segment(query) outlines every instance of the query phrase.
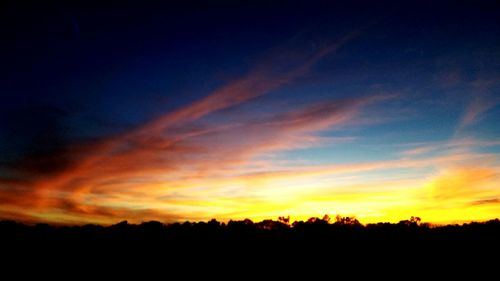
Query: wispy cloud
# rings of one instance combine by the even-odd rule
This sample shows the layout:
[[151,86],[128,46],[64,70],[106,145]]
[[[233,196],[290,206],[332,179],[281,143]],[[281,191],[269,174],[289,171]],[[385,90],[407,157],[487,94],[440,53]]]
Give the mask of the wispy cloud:
[[181,123],[195,120],[215,111],[234,106],[256,98],[282,86],[304,75],[319,61],[323,58],[334,53],[349,41],[358,36],[358,32],[351,32],[340,40],[317,50],[311,54],[298,54],[293,50],[286,50],[272,55],[258,65],[246,75],[227,84],[221,87],[206,97],[190,105],[156,119],[138,129],[135,133],[143,133],[160,132],[172,126],[179,126]]
[[478,80],[471,84],[474,92],[471,100],[464,112],[458,126],[457,131],[472,125],[479,121],[483,118],[485,113],[496,106],[500,103],[500,99],[495,95],[491,93],[500,82],[498,79],[492,79],[490,80]]
[[[224,109],[241,105],[268,93],[308,73],[314,64],[326,56],[332,54],[358,34],[352,33],[333,44],[317,49],[314,53],[302,54],[294,51],[282,52],[263,61],[247,74],[222,86],[201,100],[159,117],[123,134],[89,143],[72,144],[64,148],[63,155],[51,155],[58,158],[67,156],[71,159],[59,170],[45,174],[33,172],[31,177],[21,183],[2,180],[9,188],[1,191],[0,198],[4,204],[27,207],[41,213],[48,212],[47,221],[53,215],[63,211],[67,220],[76,220],[80,217],[95,216],[111,220],[124,217],[140,217],[133,214],[143,214],[144,219],[153,216],[152,209],[173,218],[175,210],[164,209],[165,205],[150,200],[164,190],[189,185],[190,181],[223,174],[240,169],[260,165],[253,158],[267,152],[291,149],[315,144],[319,138],[313,133],[348,122],[364,107],[381,99],[381,97],[364,97],[347,100],[330,100],[277,114],[251,120],[242,120],[235,114],[230,121],[222,120],[215,124],[202,121],[204,117]],[[22,174],[33,159],[25,159],[14,168]],[[45,157],[35,161],[46,161]],[[188,207],[182,213],[189,213]]]
[[491,198],[487,199],[481,199],[473,202],[472,205],[477,205],[494,204],[500,204],[500,198]]
[[[478,148],[498,146],[500,141],[455,136],[449,141],[407,144],[405,150],[383,159],[347,161],[337,164],[302,165],[298,162],[282,163],[274,158],[285,152],[328,144],[343,144],[345,149],[357,149],[348,145],[359,137],[323,136],[324,131],[379,125],[386,120],[381,113],[369,111],[398,96],[394,94],[360,95],[354,98],[328,99],[286,107],[282,105],[266,114],[252,110],[254,101],[308,74],[316,62],[338,50],[358,34],[352,33],[335,43],[308,53],[279,48],[244,75],[221,86],[200,100],[158,117],[119,135],[85,142],[76,142],[36,157],[27,157],[8,167],[14,174],[0,178],[0,217],[20,219],[27,221],[56,221],[62,223],[80,223],[87,222],[112,223],[122,219],[137,221],[154,219],[162,221],[243,218],[262,218],[280,215],[294,215],[298,219],[331,211],[354,215],[367,222],[374,220],[395,220],[415,214],[438,221],[447,217],[467,217],[466,210],[477,218],[495,215],[495,201],[500,195],[496,188],[500,173],[497,155],[481,152]],[[471,104],[461,119],[459,129],[472,125],[497,103],[485,99],[486,95]],[[56,169],[40,169],[53,163],[59,163]],[[247,115],[240,115],[240,106],[247,107]],[[443,205],[446,209],[442,214],[437,212]]]
[[484,113],[486,112],[498,104],[498,101],[490,98],[480,96],[473,99],[472,101],[468,106],[459,124],[459,128],[463,128],[471,125],[479,121]]
[[411,156],[418,156],[420,155],[440,153],[440,154],[453,152],[467,151],[471,149],[485,148],[488,147],[500,146],[500,140],[482,140],[477,138],[469,137],[464,138],[455,138],[449,141],[434,142],[426,143],[422,143],[413,145],[409,144],[413,148],[407,149],[402,151],[402,155]]

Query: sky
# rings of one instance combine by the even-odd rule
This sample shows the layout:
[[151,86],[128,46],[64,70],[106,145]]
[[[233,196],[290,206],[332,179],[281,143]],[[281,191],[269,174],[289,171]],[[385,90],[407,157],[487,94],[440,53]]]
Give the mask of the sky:
[[176,4],[164,1],[1,1],[0,10],[0,219],[65,224],[136,222],[155,220],[164,222],[245,219],[259,220],[289,215],[293,221],[329,215],[355,216],[363,223],[394,222],[414,216],[435,224],[489,220],[500,215],[500,2],[489,1],[188,1]]

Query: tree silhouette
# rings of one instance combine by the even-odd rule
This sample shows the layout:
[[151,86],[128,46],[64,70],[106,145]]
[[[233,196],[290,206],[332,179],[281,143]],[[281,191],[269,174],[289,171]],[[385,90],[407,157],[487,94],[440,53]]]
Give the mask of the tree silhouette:
[[284,224],[289,225],[290,223],[290,216],[284,217],[285,216],[280,216],[279,218],[278,216],[278,221]]
[[317,250],[335,257],[363,256],[377,258],[373,255],[389,253],[399,257],[432,253],[439,250],[439,257],[450,254],[449,258],[455,257],[454,250],[468,251],[476,254],[483,249],[490,251],[500,250],[500,223],[498,219],[482,223],[471,223],[460,225],[437,226],[423,223],[421,218],[415,216],[395,224],[389,223],[381,223],[362,225],[355,217],[336,215],[333,223],[328,214],[320,218],[314,217],[304,221],[294,221],[291,225],[288,217],[279,217],[276,221],[271,219],[255,222],[249,219],[241,220],[231,220],[226,224],[213,219],[207,222],[190,222],[166,224],[156,221],[145,222],[137,225],[124,221],[108,227],[95,225],[73,226],[53,226],[46,224],[26,225],[12,221],[0,221],[0,240],[3,252],[12,255],[22,253],[47,253],[54,252],[68,255],[72,252],[97,253],[105,248],[108,255],[123,257],[134,255],[143,256],[145,251],[155,251],[177,257],[197,255],[202,256],[221,252],[228,257],[240,257],[251,253],[271,258],[272,256],[291,257],[297,252]]
[[347,217],[349,216],[343,217],[337,214],[335,221],[336,219],[335,224],[338,225],[354,225],[359,226],[362,224],[354,217]]

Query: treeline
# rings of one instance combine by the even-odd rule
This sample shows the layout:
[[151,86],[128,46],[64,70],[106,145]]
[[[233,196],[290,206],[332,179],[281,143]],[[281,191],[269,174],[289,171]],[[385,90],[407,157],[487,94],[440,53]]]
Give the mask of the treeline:
[[418,216],[395,223],[361,224],[356,218],[338,216],[332,219],[327,217],[291,222],[288,217],[258,222],[248,220],[234,220],[224,223],[214,220],[206,222],[189,222],[168,224],[152,221],[139,224],[130,224],[125,221],[106,227],[98,225],[68,226],[53,226],[46,224],[27,225],[13,221],[0,221],[0,259],[5,268],[26,264],[33,265],[43,264],[45,269],[63,266],[79,272],[91,269],[109,269],[110,264],[120,264],[123,272],[135,268],[167,268],[174,271],[179,266],[209,265],[219,268],[225,265],[243,272],[249,264],[273,269],[274,264],[286,265],[289,270],[308,264],[313,267],[323,263],[325,269],[313,269],[324,273],[329,268],[352,267],[356,265],[372,265],[382,270],[400,264],[402,268],[420,266],[442,267],[444,262],[456,268],[465,268],[475,261],[482,266],[496,263],[496,256],[500,250],[500,221],[497,219],[479,223],[475,222],[458,225],[435,226],[422,222]]
[[322,218],[313,217],[305,221],[291,222],[289,217],[280,217],[276,220],[264,220],[256,223],[249,219],[241,220],[231,220],[226,223],[213,219],[207,222],[190,222],[166,224],[156,221],[151,221],[138,224],[129,224],[126,220],[108,227],[92,224],[77,226],[54,226],[47,224],[28,225],[8,220],[0,221],[0,241],[49,242],[107,242],[111,243],[126,242],[148,242],[176,243],[180,241],[193,243],[214,242],[222,243],[241,242],[272,242],[278,244],[290,242],[298,243],[304,241],[311,242],[335,240],[363,242],[392,242],[401,241],[428,242],[462,240],[481,238],[481,241],[497,240],[500,235],[500,220],[496,219],[485,222],[474,222],[462,224],[440,226],[422,222],[419,217],[415,217],[395,223],[379,223],[362,225],[355,217],[336,216],[333,220],[327,214]]

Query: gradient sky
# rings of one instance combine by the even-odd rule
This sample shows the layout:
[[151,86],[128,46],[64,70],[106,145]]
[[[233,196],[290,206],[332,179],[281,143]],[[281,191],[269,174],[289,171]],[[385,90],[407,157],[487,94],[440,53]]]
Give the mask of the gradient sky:
[[178,7],[166,1],[77,1],[48,2],[1,1],[0,8],[0,62],[0,219],[13,219],[26,222],[75,223],[114,223],[124,219],[134,222],[157,220],[166,222],[192,220],[264,219],[290,215],[293,221],[326,214],[354,215],[363,223],[400,220],[419,215],[426,222],[447,223],[492,219],[500,215],[500,3],[496,1],[399,1],[395,2],[329,1],[184,1]]

